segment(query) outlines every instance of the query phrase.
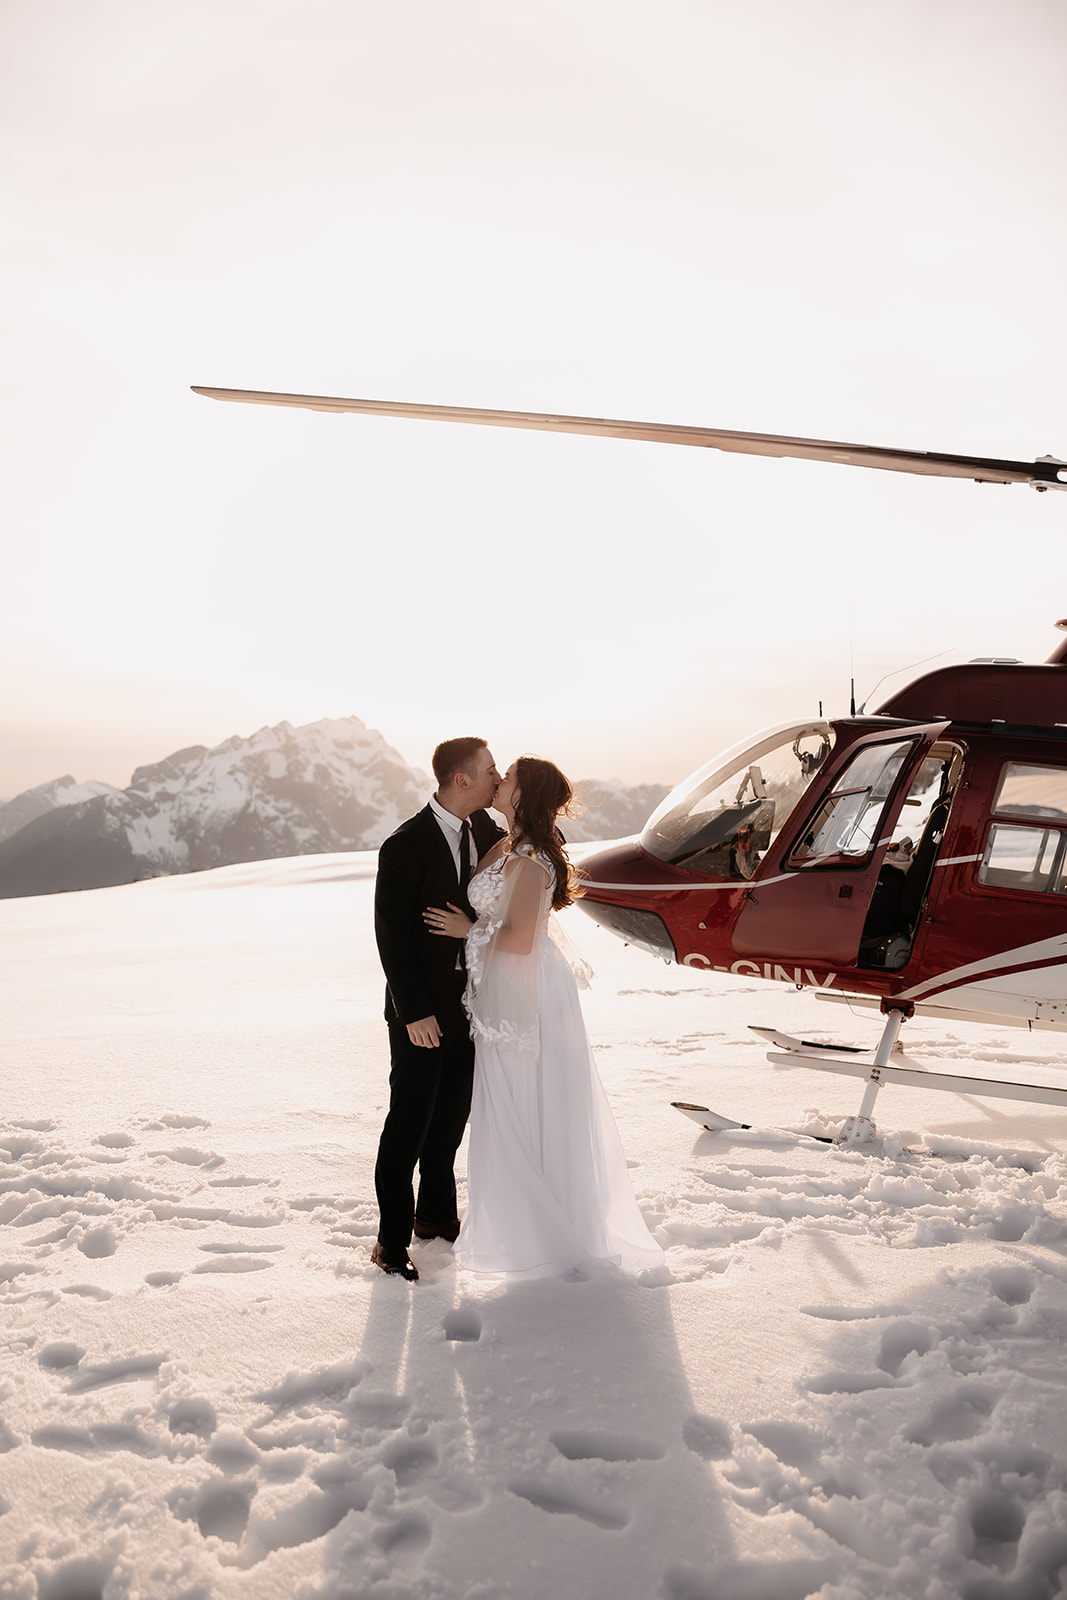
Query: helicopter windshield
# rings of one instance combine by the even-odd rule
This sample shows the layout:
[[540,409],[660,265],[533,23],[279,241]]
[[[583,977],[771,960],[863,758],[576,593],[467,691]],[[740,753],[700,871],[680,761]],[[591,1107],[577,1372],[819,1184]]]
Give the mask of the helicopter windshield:
[[719,879],[747,879],[753,877],[760,860],[807,792],[808,786],[829,755],[834,737],[829,723],[822,720],[779,725],[722,753],[693,774],[668,795],[649,819],[641,838],[642,847],[658,859]]

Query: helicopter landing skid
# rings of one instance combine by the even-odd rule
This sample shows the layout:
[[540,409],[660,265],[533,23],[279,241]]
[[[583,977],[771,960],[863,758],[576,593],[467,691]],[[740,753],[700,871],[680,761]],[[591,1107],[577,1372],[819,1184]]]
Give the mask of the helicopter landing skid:
[[800,1139],[808,1139],[825,1144],[833,1144],[834,1140],[826,1136],[803,1133],[785,1129],[758,1130],[752,1125],[735,1121],[712,1111],[707,1107],[685,1102],[671,1102],[672,1107],[678,1110],[707,1131],[714,1132],[737,1131],[769,1131]]
[[780,1048],[768,1052],[767,1060],[777,1065],[805,1066],[842,1075],[866,1079],[866,1087],[858,1114],[846,1119],[834,1143],[841,1145],[859,1145],[871,1143],[877,1134],[871,1114],[879,1088],[890,1083],[955,1093],[1067,1107],[1067,1087],[1056,1087],[1005,1080],[986,1079],[933,1071],[903,1053],[896,1039],[903,1019],[899,1010],[890,1013],[877,1048],[873,1051],[822,1044],[797,1039],[773,1029],[756,1027],[752,1029]]

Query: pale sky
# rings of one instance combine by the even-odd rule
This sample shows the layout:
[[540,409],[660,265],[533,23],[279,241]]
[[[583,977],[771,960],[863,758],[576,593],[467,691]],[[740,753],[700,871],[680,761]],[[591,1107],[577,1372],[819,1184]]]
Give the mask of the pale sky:
[[575,774],[670,783],[749,730],[796,715],[846,710],[851,655],[861,701],[882,674],[928,657],[1048,656],[1066,608],[1067,495],[635,443],[221,405],[189,393],[194,384],[604,415],[1016,458],[1067,454],[1063,308],[1067,266],[1067,8],[1053,0],[403,0],[6,0],[0,11],[3,410],[0,796],[66,772],[126,784],[134,765],[276,722],[356,714],[423,768],[438,737],[482,732],[500,761],[536,749]]

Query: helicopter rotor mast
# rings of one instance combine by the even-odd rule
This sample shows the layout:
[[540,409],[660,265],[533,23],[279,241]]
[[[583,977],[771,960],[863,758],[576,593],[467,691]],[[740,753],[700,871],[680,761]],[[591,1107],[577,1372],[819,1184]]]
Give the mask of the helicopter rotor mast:
[[310,409],[338,413],[348,412],[539,431],[581,434],[705,448],[764,457],[804,459],[917,474],[1005,484],[1022,483],[1042,492],[1052,489],[1067,490],[1067,463],[1048,456],[1029,462],[932,452],[915,451],[728,430],[597,418],[403,402],[344,398],[194,386],[192,392],[221,401]]

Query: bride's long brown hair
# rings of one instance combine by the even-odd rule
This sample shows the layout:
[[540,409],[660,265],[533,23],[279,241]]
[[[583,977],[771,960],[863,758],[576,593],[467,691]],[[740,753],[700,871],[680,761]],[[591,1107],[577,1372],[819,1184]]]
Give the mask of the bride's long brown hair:
[[581,893],[577,877],[566,853],[563,839],[556,825],[557,818],[568,809],[573,799],[573,786],[557,766],[541,758],[527,755],[518,758],[515,764],[515,774],[519,792],[510,839],[510,849],[526,842],[553,864],[556,878],[552,904],[557,911],[571,904]]

